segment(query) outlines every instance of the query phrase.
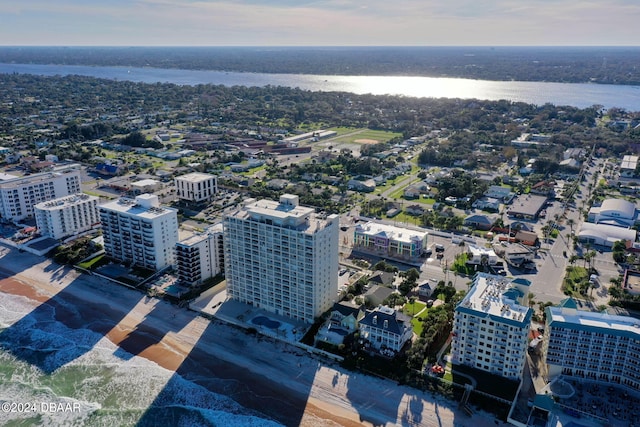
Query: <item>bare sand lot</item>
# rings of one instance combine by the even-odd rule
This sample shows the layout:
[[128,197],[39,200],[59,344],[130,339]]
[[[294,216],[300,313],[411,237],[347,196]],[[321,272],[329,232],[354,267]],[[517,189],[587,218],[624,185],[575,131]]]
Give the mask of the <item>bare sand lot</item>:
[[353,141],[356,143],[370,145],[376,144],[380,142],[380,141],[372,139],[357,139]]
[[[253,409],[287,426],[417,426],[495,426],[494,418],[479,412],[470,417],[457,410],[456,403],[386,380],[347,371],[337,366],[314,358],[301,349],[260,336],[249,335],[235,327],[200,317],[195,313],[145,295],[57,265],[48,259],[18,252],[0,244],[0,305],[4,295],[19,295],[28,299],[34,308],[44,304],[53,305],[57,321],[64,322],[68,328],[93,328],[126,352],[148,359],[186,379],[232,398],[246,408]],[[214,380],[224,379],[224,387]]]

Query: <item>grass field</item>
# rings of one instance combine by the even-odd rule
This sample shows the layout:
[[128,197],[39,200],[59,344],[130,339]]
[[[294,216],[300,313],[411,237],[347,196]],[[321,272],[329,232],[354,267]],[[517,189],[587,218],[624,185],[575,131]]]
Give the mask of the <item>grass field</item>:
[[342,128],[331,128],[330,130],[336,131],[338,133],[338,137],[333,140],[337,143],[362,143],[360,144],[379,142],[379,143],[386,142],[394,138],[402,135],[401,133],[385,131],[381,131],[366,129]]

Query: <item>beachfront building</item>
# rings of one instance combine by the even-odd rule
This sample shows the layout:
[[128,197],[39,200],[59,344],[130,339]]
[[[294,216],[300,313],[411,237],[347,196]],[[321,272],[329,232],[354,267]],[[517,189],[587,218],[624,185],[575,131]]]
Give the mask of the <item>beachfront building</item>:
[[560,305],[546,308],[546,316],[547,320],[542,349],[547,366],[549,381],[561,375],[566,375],[590,380],[621,384],[640,391],[640,320],[631,317],[609,314],[605,312],[595,312],[577,309],[576,302],[572,299],[565,299]]
[[204,232],[193,235],[186,239],[182,240],[176,244],[176,267],[178,276],[181,281],[189,286],[197,285],[208,279],[224,272],[223,225],[220,223],[206,229]]
[[410,317],[407,316],[389,307],[384,306],[380,306],[372,310],[368,311],[359,323],[360,337],[365,340],[365,344],[382,353],[390,356],[400,351],[404,346],[412,337],[413,331]]
[[108,256],[114,259],[153,270],[162,270],[174,264],[174,249],[178,239],[178,231],[177,210],[169,207],[161,207],[157,195],[141,194],[134,199],[126,198],[121,198],[99,206],[100,218],[102,223],[105,251]]
[[343,343],[346,336],[357,331],[359,326],[359,321],[364,317],[365,313],[364,306],[359,306],[347,301],[342,301],[334,304],[331,310],[330,316],[317,333],[315,339],[316,342],[326,342],[337,346]]
[[588,215],[588,222],[599,224],[603,224],[628,228],[633,226],[638,220],[638,211],[634,203],[623,199],[605,199],[600,206],[595,206],[590,209]]
[[230,298],[276,314],[311,323],[322,313],[331,307],[337,295],[338,283],[338,255],[339,215],[320,216],[312,208],[300,206],[298,195],[283,194],[279,201],[247,199],[237,210],[224,218],[224,257],[227,292]]
[[39,203],[71,195],[80,193],[80,165],[73,164],[54,168],[52,171],[28,175],[20,177],[9,174],[0,174],[0,217],[6,220],[17,221],[34,216],[34,206]]
[[179,199],[197,203],[210,200],[218,192],[217,181],[217,176],[209,174],[196,172],[183,175],[175,178],[176,194]]
[[530,282],[522,279],[510,280],[503,277],[481,273],[476,273],[469,291],[455,309],[454,316],[453,336],[451,346],[451,360],[453,364],[461,364],[518,381],[521,377],[526,359],[527,341],[532,311],[528,306],[522,304],[528,295]]
[[366,222],[368,223],[356,225],[354,232],[354,250],[363,251],[371,253],[384,258],[404,260],[415,260],[419,258],[427,248],[427,239],[428,233],[425,231],[419,231],[373,222]]
[[98,210],[98,197],[85,194],[77,194],[39,203],[34,206],[36,225],[41,235],[50,237],[54,239],[62,239],[66,237],[80,234],[91,230],[100,226],[100,218]]

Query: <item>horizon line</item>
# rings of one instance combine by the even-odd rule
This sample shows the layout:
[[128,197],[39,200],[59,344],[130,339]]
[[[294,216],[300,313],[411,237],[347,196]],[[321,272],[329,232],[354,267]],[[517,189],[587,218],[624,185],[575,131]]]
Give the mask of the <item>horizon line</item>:
[[453,45],[355,45],[262,45],[251,45],[247,44],[237,45],[168,45],[116,45],[100,44],[92,45],[70,44],[54,44],[50,45],[42,44],[30,44],[26,45],[14,44],[0,44],[0,48],[109,48],[486,48],[490,49],[503,48],[640,48],[640,45],[550,45],[527,45]]

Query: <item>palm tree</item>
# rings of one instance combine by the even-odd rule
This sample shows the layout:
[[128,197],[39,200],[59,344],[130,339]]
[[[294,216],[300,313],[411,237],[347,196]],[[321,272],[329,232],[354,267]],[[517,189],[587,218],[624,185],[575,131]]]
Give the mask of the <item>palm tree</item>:
[[535,295],[535,294],[531,292],[527,294],[528,304],[531,309],[535,304],[536,302],[534,301]]
[[573,218],[569,218],[567,221],[567,225],[570,227],[570,231],[573,236],[573,227],[575,224],[575,220]]

